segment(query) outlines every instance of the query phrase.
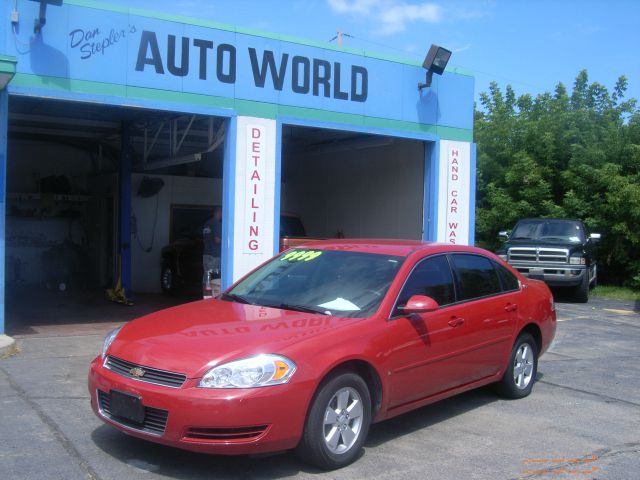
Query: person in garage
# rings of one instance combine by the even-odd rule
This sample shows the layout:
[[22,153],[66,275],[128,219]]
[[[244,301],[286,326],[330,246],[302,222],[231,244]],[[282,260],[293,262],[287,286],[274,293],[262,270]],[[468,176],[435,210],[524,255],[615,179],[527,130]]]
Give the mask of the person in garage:
[[215,293],[219,292],[221,260],[222,217],[222,211],[220,207],[216,206],[211,216],[208,218],[203,227],[203,294],[204,298],[209,298]]

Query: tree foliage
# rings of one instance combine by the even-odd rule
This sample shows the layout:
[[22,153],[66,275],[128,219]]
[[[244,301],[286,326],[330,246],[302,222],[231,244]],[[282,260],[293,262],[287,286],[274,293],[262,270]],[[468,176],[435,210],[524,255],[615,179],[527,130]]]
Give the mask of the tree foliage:
[[635,99],[624,99],[628,80],[621,75],[612,92],[597,82],[590,83],[585,69],[577,76],[571,92],[560,82],[554,92],[541,94],[534,98],[527,94],[518,97],[509,85],[502,91],[495,82],[480,97],[480,107],[475,114],[475,134],[478,147],[477,221],[476,230],[479,244],[491,249],[497,246],[497,231],[512,228],[518,219],[525,217],[581,218],[590,229],[603,235],[599,251],[600,273],[610,281],[640,287],[640,113]]

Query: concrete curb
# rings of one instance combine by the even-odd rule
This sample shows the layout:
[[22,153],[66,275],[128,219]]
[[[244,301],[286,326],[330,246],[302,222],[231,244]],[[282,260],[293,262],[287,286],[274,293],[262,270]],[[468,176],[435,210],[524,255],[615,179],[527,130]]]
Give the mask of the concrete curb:
[[11,355],[15,351],[16,347],[16,343],[13,338],[3,334],[0,334],[0,358]]

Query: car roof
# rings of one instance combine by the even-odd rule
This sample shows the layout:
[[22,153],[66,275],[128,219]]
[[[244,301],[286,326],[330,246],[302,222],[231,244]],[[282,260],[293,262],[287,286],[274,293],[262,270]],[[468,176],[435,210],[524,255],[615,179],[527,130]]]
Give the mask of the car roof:
[[582,220],[571,218],[542,218],[538,217],[536,218],[524,218],[519,220],[515,223],[518,223],[522,221],[543,221],[562,222],[566,221],[571,222],[577,222],[582,223]]
[[405,257],[415,252],[420,252],[424,251],[431,254],[457,251],[479,253],[486,254],[487,252],[478,248],[469,246],[411,240],[381,239],[331,239],[304,243],[295,248],[304,248],[328,250],[338,250],[351,251],[365,253],[372,253]]

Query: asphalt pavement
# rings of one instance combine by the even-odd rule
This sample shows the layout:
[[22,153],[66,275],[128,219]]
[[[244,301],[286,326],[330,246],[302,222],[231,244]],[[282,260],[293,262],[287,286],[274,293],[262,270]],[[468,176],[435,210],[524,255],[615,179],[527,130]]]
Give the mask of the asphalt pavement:
[[640,480],[640,316],[638,306],[628,302],[593,299],[587,304],[558,303],[559,320],[556,338],[549,351],[540,359],[538,380],[530,397],[512,402],[497,398],[488,387],[445,400],[372,427],[363,456],[353,465],[335,472],[320,472],[298,461],[292,453],[262,458],[208,456],[168,448],[129,437],[101,423],[91,412],[86,384],[88,364],[99,351],[104,334],[111,325],[102,324],[75,335],[71,329],[47,330],[44,334],[18,336],[19,354],[0,360],[0,479],[92,479],[96,480],[155,479],[271,479],[275,478],[316,479],[575,479]]

